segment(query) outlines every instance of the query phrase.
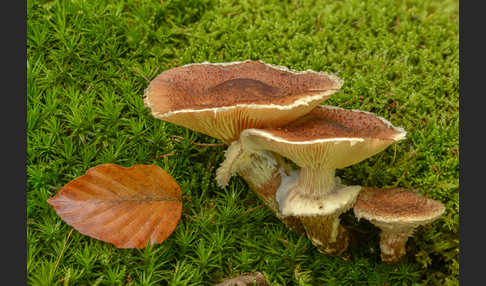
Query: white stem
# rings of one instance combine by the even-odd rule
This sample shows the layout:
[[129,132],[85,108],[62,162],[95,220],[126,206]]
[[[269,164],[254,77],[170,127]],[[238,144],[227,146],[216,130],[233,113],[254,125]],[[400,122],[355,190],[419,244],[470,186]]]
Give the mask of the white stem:
[[380,232],[380,240],[381,258],[383,262],[390,263],[394,263],[399,261],[406,253],[406,244],[409,237],[412,236],[414,229],[412,228],[408,228],[403,230],[398,230],[392,231],[384,229]]
[[276,157],[269,151],[264,150],[254,151],[245,150],[242,146],[240,141],[233,141],[225,152],[225,159],[217,170],[216,173],[216,180],[219,187],[223,187],[227,186],[231,177],[237,174],[244,175],[248,178],[251,178],[253,186],[260,187],[272,179],[274,172],[278,171]]
[[281,174],[282,182],[277,190],[276,197],[280,211],[283,216],[322,216],[345,212],[353,205],[362,186],[347,186],[340,184],[336,178],[334,169],[314,169],[302,168],[299,172],[293,171],[289,175]]
[[294,188],[299,188],[301,196],[312,198],[322,198],[329,194],[333,192],[336,186],[335,173],[335,169],[326,168],[318,169],[305,168],[301,168],[300,175],[297,180],[297,184]]

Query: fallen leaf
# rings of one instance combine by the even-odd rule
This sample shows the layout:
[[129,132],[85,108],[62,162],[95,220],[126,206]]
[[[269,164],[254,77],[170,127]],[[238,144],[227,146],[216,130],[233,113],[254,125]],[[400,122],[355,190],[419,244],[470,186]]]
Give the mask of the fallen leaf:
[[127,168],[113,164],[103,164],[89,169],[86,174],[68,183],[53,197],[47,200],[52,205],[57,213],[64,221],[82,234],[114,244],[117,248],[144,248],[148,242],[152,244],[162,242],[173,232],[181,216],[182,207],[181,190],[176,181],[166,172],[161,168],[155,165],[137,165]]

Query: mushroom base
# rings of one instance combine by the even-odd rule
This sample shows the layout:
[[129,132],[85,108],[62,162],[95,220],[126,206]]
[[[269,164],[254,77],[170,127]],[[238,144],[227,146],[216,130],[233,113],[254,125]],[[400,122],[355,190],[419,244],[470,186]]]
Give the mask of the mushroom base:
[[282,184],[277,193],[277,197],[280,212],[285,216],[308,216],[312,217],[317,216],[323,216],[332,215],[336,213],[341,213],[351,208],[355,201],[361,189],[361,186],[348,186],[339,184],[331,193],[321,197],[310,197],[301,194],[296,185],[289,184],[285,186]]
[[[276,166],[272,167],[271,171],[273,172],[269,180],[263,183],[261,181],[261,174],[255,174],[261,172],[261,168],[247,168],[241,169],[237,172],[245,181],[263,203],[272,210],[279,219],[291,230],[299,234],[304,234],[305,232],[303,225],[297,217],[293,216],[282,216],[278,210],[278,204],[276,200],[276,194],[277,190],[281,184],[282,180],[281,174],[284,173],[278,163]],[[268,165],[262,163],[262,167],[263,165],[267,166],[265,172],[269,172]],[[259,161],[253,161],[254,164]]]
[[284,216],[326,216],[347,211],[355,202],[362,186],[347,186],[340,183],[340,178],[335,176],[333,169],[325,169],[317,171],[302,168],[298,171],[294,171],[287,175],[282,172],[282,183],[278,189],[276,194],[280,212]]
[[380,242],[381,258],[383,262],[388,263],[396,263],[404,257],[406,253],[406,244],[409,238],[413,233],[413,229],[411,230],[407,230],[402,232],[386,231],[381,230],[380,235]]
[[218,186],[223,187],[227,186],[231,177],[237,174],[242,175],[246,174],[246,176],[250,178],[253,185],[260,188],[265,183],[272,179],[274,172],[279,169],[278,165],[279,163],[274,153],[265,150],[257,151],[248,151],[243,149],[240,141],[233,141],[225,152],[225,159],[217,170],[216,173],[216,179]]
[[[348,210],[353,206],[362,186],[347,186],[340,183],[340,179],[334,176],[327,178],[328,184],[332,187],[331,191],[319,196],[309,196],[300,190],[303,185],[298,183],[302,173],[302,168],[300,172],[296,171],[291,172],[288,176],[281,174],[282,182],[276,194],[280,214],[285,217],[296,217],[302,222],[307,236],[318,249],[321,253],[339,256],[348,248],[349,242],[349,234],[345,228],[340,225],[339,215]],[[332,178],[333,182],[329,183]]]
[[298,217],[304,226],[307,236],[321,253],[337,256],[341,255],[349,247],[349,233],[344,227],[340,225],[340,220],[338,216],[334,215],[328,216],[316,216],[312,217],[308,216],[302,216]]

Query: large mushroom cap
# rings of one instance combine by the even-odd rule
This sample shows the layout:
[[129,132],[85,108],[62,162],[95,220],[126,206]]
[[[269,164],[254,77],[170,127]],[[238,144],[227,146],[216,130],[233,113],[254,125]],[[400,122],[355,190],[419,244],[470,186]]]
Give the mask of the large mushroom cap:
[[267,64],[260,61],[243,61],[245,62],[191,64],[167,70],[162,73],[153,80],[145,92],[145,105],[150,108],[154,117],[200,132],[227,142],[237,140],[242,130],[249,128],[275,127],[284,125],[307,113],[320,103],[339,90],[343,83],[338,77],[322,72],[317,72],[309,70],[301,72],[291,70],[284,67]]
[[445,209],[444,205],[440,202],[406,190],[402,188],[385,189],[373,188],[363,188],[359,195],[353,210],[357,218],[364,218],[381,227],[389,228],[393,225],[394,228],[405,227],[414,227],[428,223],[436,219],[444,213]]
[[242,132],[241,139],[244,145],[252,149],[264,149],[276,152],[292,160],[301,167],[316,168],[343,168],[359,162],[383,150],[392,143],[405,138],[406,133],[402,128],[396,127],[386,120],[371,113],[357,110],[348,110],[331,106],[317,106],[310,113],[283,127],[262,129],[249,129]]

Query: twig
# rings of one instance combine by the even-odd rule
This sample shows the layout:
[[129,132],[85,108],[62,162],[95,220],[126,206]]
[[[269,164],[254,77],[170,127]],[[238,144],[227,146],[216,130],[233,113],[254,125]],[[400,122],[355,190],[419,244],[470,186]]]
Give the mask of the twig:
[[227,144],[221,143],[191,143],[196,146],[207,147],[215,147],[224,146]]
[[166,154],[161,155],[157,158],[162,158],[172,156],[174,155],[172,153],[168,153]]
[[213,154],[206,169],[206,172],[209,172],[210,169],[214,163],[214,161],[216,157],[216,154],[218,153],[213,153]]
[[[215,147],[224,146],[227,144],[223,143],[201,143],[193,142],[190,144],[196,145],[194,146],[205,147]],[[172,135],[171,138],[173,140],[179,143],[184,140],[185,140],[185,138],[181,136],[176,135]]]
[[167,153],[162,155],[161,155],[152,159],[153,160],[161,159],[162,158],[172,156],[174,155],[171,153]]
[[449,148],[450,152],[454,155],[457,157],[455,158],[459,158],[459,153],[453,148]]
[[172,135],[171,138],[173,140],[179,143],[182,141],[180,140],[185,140],[185,138],[181,136],[176,135]]
[[156,77],[153,75],[157,75],[158,70],[159,72],[160,66],[157,66],[155,70],[152,74],[151,78],[152,78]]
[[138,74],[145,79],[148,84],[150,81],[146,76],[142,74],[140,70],[135,66],[133,66],[132,69]]
[[248,210],[242,213],[241,215],[246,215],[259,209],[264,207],[266,205],[261,204],[263,205],[259,205]]
[[340,104],[342,107],[342,105],[346,105],[350,103],[351,100],[348,100]]
[[278,240],[282,242],[288,247],[290,246],[290,243],[286,240],[281,238],[277,238]]
[[71,229],[65,241],[62,249],[57,260],[54,268],[54,272],[55,272],[57,268],[61,258],[66,246],[69,239],[74,229]]
[[249,285],[266,286],[268,285],[264,276],[264,275],[259,272],[255,272],[251,273],[234,278],[228,279],[220,283],[213,285],[216,286],[245,286]]

